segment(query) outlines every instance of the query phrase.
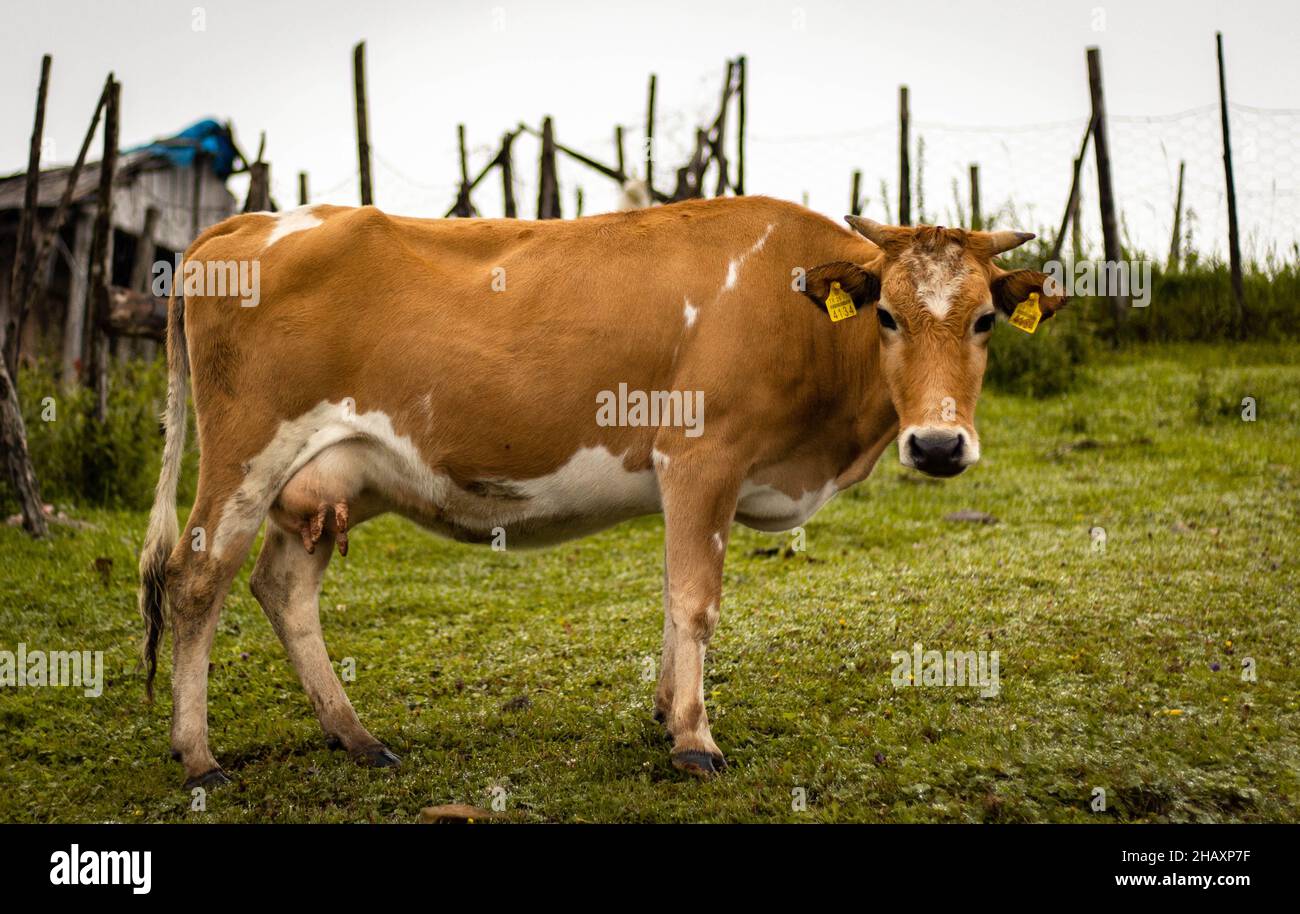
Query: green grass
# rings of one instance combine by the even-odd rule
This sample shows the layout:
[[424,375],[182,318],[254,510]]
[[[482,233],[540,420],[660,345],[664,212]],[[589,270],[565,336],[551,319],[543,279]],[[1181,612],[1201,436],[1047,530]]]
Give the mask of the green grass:
[[[135,658],[134,554],[145,524],[141,512],[81,512],[92,525],[36,544],[12,527],[0,530],[0,648],[104,650],[107,683],[98,700],[71,689],[0,689],[0,821],[413,821],[422,806],[456,801],[488,806],[494,786],[507,791],[506,818],[525,821],[1300,821],[1300,620],[1297,616],[1296,526],[1300,518],[1300,344],[1144,348],[1095,359],[1071,394],[1049,399],[986,393],[980,418],[985,460],[955,481],[926,481],[901,469],[891,448],[870,480],[834,501],[807,525],[807,552],[787,558],[759,553],[787,539],[738,529],[729,549],[723,613],[705,674],[714,734],[732,766],[712,782],[689,781],[672,770],[643,669],[659,650],[662,523],[654,517],[542,553],[500,553],[443,542],[393,518],[357,530],[349,559],[332,564],[321,613],[332,658],[356,658],[357,680],[346,687],[364,723],[405,759],[399,772],[360,769],[327,747],[284,653],[247,588],[248,563],[225,606],[212,659],[210,710],[212,748],[236,783],[208,795],[206,812],[191,811],[179,766],[168,760],[169,702],[145,705]],[[973,689],[892,687],[890,654],[919,642],[932,649],[999,650],[1001,695],[981,700]],[[944,515],[963,508],[992,512],[1001,522],[990,526],[945,522]],[[1259,421],[1241,422],[1237,402],[1255,396]],[[1090,548],[1091,526],[1106,528],[1105,553]],[[1106,812],[1088,809],[1094,787],[1106,789]],[[1242,658],[1254,658],[1258,681],[1241,680]],[[807,790],[807,811],[791,810],[793,788]],[[93,565],[101,556],[113,562],[107,587]],[[502,708],[523,695],[530,707]]]

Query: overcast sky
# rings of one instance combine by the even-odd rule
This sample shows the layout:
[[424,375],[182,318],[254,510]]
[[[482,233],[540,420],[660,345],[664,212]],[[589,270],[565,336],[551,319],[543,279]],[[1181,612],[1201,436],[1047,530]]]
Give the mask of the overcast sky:
[[[919,0],[889,2],[613,2],[521,3],[508,0],[258,3],[247,0],[96,2],[3,0],[0,65],[0,171],[23,169],[41,52],[53,53],[54,66],[46,130],[58,161],[73,158],[105,75],[111,69],[122,83],[122,146],[169,134],[205,115],[233,121],[242,146],[251,153],[264,129],[276,198],[293,204],[297,171],[308,170],[315,197],[341,203],[357,202],[350,51],[357,39],[367,40],[376,203],[393,211],[439,216],[452,200],[456,175],[455,124],[466,123],[475,167],[487,160],[505,129],[552,114],[559,140],[612,161],[612,126],[627,124],[630,159],[639,142],[648,73],[658,73],[662,133],[657,184],[667,185],[696,124],[715,113],[725,59],[744,52],[749,60],[748,189],[799,200],[838,217],[846,208],[851,167],[865,168],[868,193],[897,178],[897,85],[909,84],[914,118],[931,151],[931,210],[954,204],[947,171],[988,141],[1007,149],[1007,172],[989,163],[985,199],[1011,198],[1022,175],[1042,181],[1045,191],[1024,189],[1034,218],[1052,223],[1067,188],[1070,151],[1089,108],[1083,49],[1094,43],[1102,48],[1109,111],[1118,117],[1166,115],[1212,105],[1218,100],[1212,34],[1225,32],[1232,101],[1261,108],[1300,109],[1300,6],[1293,0],[1166,0],[967,3]],[[1192,171],[1207,195],[1216,186],[1217,114],[1210,109],[1172,126],[1173,146],[1183,129],[1203,150]],[[609,181],[566,163],[562,176],[568,215],[575,181],[584,185],[589,211],[611,208],[615,198]],[[1297,119],[1281,115],[1262,121],[1264,149],[1275,141],[1299,158]],[[521,140],[516,152],[524,212],[535,209],[535,145]],[[1140,191],[1153,213],[1164,212],[1168,165],[1133,165],[1154,189]],[[1056,125],[1017,134],[971,133],[970,150],[961,149],[961,126]],[[495,180],[476,202],[486,215],[500,215],[500,194]],[[1038,157],[1026,166],[1015,166],[1016,150]]]

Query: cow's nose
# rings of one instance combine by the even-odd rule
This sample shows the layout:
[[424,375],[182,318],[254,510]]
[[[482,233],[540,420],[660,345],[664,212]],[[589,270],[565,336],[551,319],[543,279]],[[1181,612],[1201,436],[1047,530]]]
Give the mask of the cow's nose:
[[907,443],[912,464],[916,468],[929,475],[940,477],[948,477],[957,475],[965,469],[966,463],[964,459],[965,437],[960,431],[932,429],[915,432],[909,435]]

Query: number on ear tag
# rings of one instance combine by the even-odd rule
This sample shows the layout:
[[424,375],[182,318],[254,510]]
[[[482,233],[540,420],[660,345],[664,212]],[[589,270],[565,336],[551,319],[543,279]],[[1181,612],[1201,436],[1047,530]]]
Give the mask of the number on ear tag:
[[851,296],[843,290],[838,282],[833,282],[826,300],[826,307],[831,320],[835,322],[855,316],[857,312]]
[[1028,299],[1018,304],[1009,320],[1010,324],[1027,333],[1033,334],[1041,320],[1042,314],[1039,302],[1039,293],[1035,292],[1029,295]]

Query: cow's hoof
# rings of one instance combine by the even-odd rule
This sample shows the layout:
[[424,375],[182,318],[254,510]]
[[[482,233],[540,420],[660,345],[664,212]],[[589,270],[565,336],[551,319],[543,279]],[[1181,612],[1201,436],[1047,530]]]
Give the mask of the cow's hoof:
[[331,735],[326,735],[325,742],[328,749],[335,750],[343,749],[343,741],[337,736]]
[[652,717],[654,721],[660,724],[666,724],[667,714],[657,707],[653,710]]
[[366,767],[378,767],[383,768],[400,766],[400,758],[383,745],[378,745],[356,751],[351,753],[354,760],[359,764]]
[[697,777],[707,778],[719,773],[726,765],[725,758],[719,753],[711,753],[701,750],[685,750],[678,752],[673,752],[670,757],[675,768]]
[[231,784],[231,781],[220,768],[215,768],[201,775],[189,778],[184,785],[184,789],[189,790],[196,788],[201,788],[208,790]]

